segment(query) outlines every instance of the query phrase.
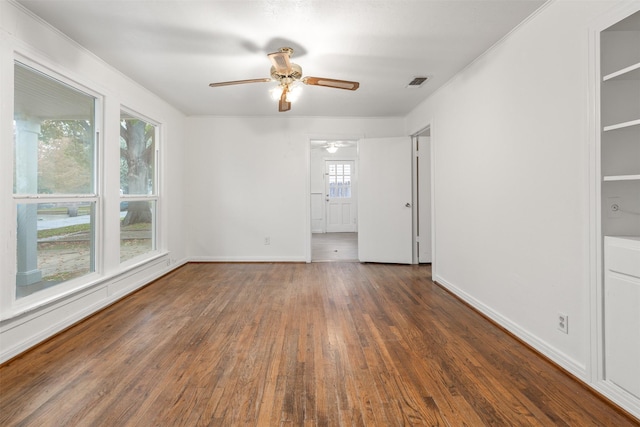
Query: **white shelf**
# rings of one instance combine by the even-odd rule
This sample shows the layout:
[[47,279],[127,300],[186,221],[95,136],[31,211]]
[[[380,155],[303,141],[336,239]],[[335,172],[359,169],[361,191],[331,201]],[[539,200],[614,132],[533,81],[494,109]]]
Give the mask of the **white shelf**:
[[607,182],[618,181],[629,181],[640,180],[640,174],[635,174],[637,175],[623,175],[605,176],[603,177],[603,181]]
[[627,241],[634,242],[640,242],[640,236],[626,235],[616,236],[618,235],[607,235],[609,236],[604,236],[606,240],[607,240],[611,241],[615,239],[616,241],[626,243]]
[[640,126],[640,119],[630,121],[616,124],[608,126],[605,126],[603,129],[605,132],[620,129],[636,126]]
[[637,63],[607,75],[603,77],[603,81],[616,80],[640,80],[640,63]]

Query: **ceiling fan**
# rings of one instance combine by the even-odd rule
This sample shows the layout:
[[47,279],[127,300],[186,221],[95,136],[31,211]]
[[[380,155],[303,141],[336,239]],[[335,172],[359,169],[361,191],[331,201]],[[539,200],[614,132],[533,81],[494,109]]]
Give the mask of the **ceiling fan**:
[[317,148],[325,149],[327,151],[332,154],[337,152],[339,148],[349,147],[354,145],[354,141],[317,141]]
[[241,84],[277,81],[280,85],[270,91],[272,96],[279,101],[279,113],[291,110],[291,103],[299,94],[299,89],[298,82],[308,85],[314,85],[355,91],[359,87],[359,83],[350,81],[317,77],[302,76],[302,68],[297,64],[291,62],[290,58],[293,53],[293,49],[289,47],[284,47],[275,52],[267,55],[273,64],[270,71],[271,78],[264,78],[210,83],[209,87],[216,87]]

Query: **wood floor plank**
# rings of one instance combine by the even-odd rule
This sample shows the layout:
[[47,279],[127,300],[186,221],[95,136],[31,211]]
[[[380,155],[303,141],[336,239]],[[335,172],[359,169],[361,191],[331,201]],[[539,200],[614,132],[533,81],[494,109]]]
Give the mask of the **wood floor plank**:
[[490,425],[531,426],[566,425],[639,426],[638,422],[615,409],[557,368],[431,281],[430,267],[332,262],[308,264],[188,264],[0,367],[0,426],[86,426],[141,425],[211,426],[384,426],[407,425],[474,426]]

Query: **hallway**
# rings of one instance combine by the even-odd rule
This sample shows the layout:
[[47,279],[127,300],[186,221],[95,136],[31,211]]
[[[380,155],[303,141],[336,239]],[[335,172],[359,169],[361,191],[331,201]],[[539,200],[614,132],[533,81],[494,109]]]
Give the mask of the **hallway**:
[[358,234],[345,232],[343,233],[312,233],[312,262],[324,262],[339,261],[358,262]]

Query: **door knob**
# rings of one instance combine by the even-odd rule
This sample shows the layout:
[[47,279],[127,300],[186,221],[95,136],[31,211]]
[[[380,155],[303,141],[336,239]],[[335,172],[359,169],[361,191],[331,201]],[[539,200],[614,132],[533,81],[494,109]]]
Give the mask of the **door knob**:
[[405,207],[411,207],[411,204],[407,202],[405,205]]

